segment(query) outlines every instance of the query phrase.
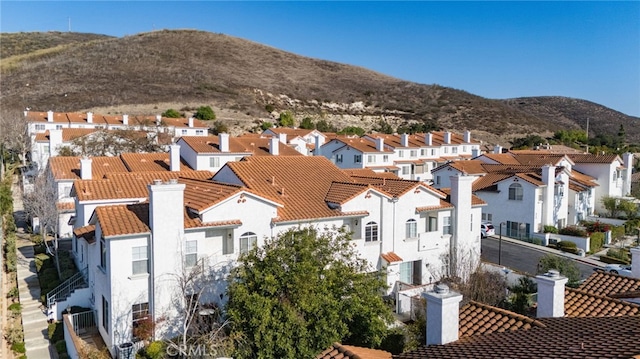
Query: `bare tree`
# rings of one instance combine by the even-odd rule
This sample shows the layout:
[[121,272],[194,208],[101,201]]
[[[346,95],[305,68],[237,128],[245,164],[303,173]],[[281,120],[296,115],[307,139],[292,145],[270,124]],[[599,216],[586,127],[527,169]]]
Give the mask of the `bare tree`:
[[[13,151],[19,155],[22,165],[26,165],[27,155],[29,152],[31,146],[26,119],[20,111],[3,107],[0,110],[0,156],[3,156],[5,150]],[[1,163],[4,164],[4,159]]]
[[158,144],[158,133],[153,132],[137,131],[129,129],[119,129],[117,130],[102,130],[74,139],[70,146],[62,148],[64,155],[75,156],[116,156],[122,153],[161,152],[163,147]]

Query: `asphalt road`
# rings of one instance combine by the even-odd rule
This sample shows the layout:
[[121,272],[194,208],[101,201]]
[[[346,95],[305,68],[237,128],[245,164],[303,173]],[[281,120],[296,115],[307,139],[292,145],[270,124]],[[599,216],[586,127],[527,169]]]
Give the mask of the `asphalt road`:
[[[523,273],[527,273],[533,275],[537,273],[537,266],[540,259],[548,252],[505,241],[502,241],[502,246],[501,265],[518,271]],[[498,264],[499,241],[497,237],[489,237],[482,239],[482,260]],[[596,267],[579,261],[575,261],[582,274],[582,279],[587,278],[593,271]]]

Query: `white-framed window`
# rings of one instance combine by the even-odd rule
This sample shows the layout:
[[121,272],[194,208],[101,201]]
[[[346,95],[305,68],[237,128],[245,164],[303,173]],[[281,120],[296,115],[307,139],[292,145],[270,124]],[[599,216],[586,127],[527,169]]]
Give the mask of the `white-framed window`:
[[456,147],[452,147],[452,152],[453,154],[457,154],[458,152],[458,148]]
[[377,223],[372,221],[373,222],[368,222],[365,227],[365,242],[373,242],[378,241],[378,227]]
[[106,270],[107,268],[107,249],[106,242],[104,237],[101,237],[100,242],[100,256],[101,254],[100,261],[100,265],[102,269]]
[[149,318],[149,303],[141,303],[137,304],[132,304],[132,324],[134,336],[136,332],[136,328],[141,324],[141,322]]
[[102,298],[102,325],[106,332],[109,333],[109,304],[105,297],[103,295]]
[[137,246],[132,248],[132,275],[144,274],[148,273],[148,250],[147,246]]
[[377,162],[375,160],[376,156],[374,155],[367,155],[367,162],[369,163],[373,163]]
[[427,227],[427,231],[429,232],[433,232],[438,231],[438,220],[437,216],[429,216],[428,218]]
[[385,163],[389,161],[389,156],[387,155],[383,155],[383,162],[385,162]]
[[342,163],[343,161],[343,155],[341,154],[337,154],[335,158],[336,159],[336,163]]
[[443,217],[443,227],[442,225],[443,230],[443,234],[452,234],[451,216],[447,216],[445,217]]
[[423,156],[427,155],[426,154],[426,149],[421,149],[420,151],[420,155]]
[[417,221],[414,219],[408,219],[405,225],[406,227],[406,238],[416,238],[418,237],[417,232]]
[[240,236],[240,253],[246,253],[257,244],[257,236],[255,233],[251,232],[246,232]]
[[64,128],[63,127],[62,125],[56,125],[56,130],[60,130]]
[[522,186],[518,183],[514,183],[509,186],[508,200],[517,200],[522,201],[523,199],[523,190]]
[[185,267],[192,267],[196,265],[198,259],[197,250],[197,240],[187,240],[186,242],[185,240],[184,259],[184,263]]
[[220,166],[220,161],[219,157],[210,157],[209,160],[209,166],[213,168],[221,167]]
[[404,158],[404,151],[402,150],[398,150],[398,157],[402,158],[403,156]]
[[415,158],[413,157],[417,157],[417,151],[415,150],[411,150],[410,153],[410,157]]
[[436,150],[435,149],[431,149],[431,156],[435,156],[436,154]]
[[197,129],[196,131],[196,135],[204,135],[204,130],[200,129]]
[[467,146],[463,146],[462,149],[462,150],[465,154],[467,151]]
[[44,124],[36,124],[35,126],[35,130],[38,131],[44,131],[46,128]]
[[443,147],[443,150],[446,155],[448,152],[448,147]]
[[482,216],[482,221],[491,222],[492,222],[492,214],[490,213],[484,213],[483,211]]
[[354,156],[354,163],[361,163],[362,161],[362,155],[357,154],[355,155]]
[[402,169],[402,174],[404,175],[406,175],[410,174],[410,166],[403,166]]
[[412,284],[413,280],[413,262],[402,262],[400,265],[399,271],[400,281],[404,283],[411,284]]
[[187,130],[185,129],[181,129],[181,135],[186,135],[187,134]]

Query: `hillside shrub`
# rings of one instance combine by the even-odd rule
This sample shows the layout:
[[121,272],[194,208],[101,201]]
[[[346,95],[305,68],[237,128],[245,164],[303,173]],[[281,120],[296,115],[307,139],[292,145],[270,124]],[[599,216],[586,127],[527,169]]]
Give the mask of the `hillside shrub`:
[[171,109],[168,109],[160,115],[163,117],[174,118],[179,118],[184,117],[181,113],[175,110],[170,108]]
[[572,242],[568,241],[561,241],[557,243],[557,248],[562,251],[571,253],[576,254],[578,254],[578,249],[576,244]]
[[590,239],[590,248],[592,252],[596,252],[600,250],[603,246],[605,241],[605,234],[602,232],[596,232],[591,234]]
[[545,225],[543,229],[543,232],[546,233],[552,233],[556,234],[558,233],[558,229],[555,226],[551,225]]
[[207,121],[211,120],[215,120],[216,118],[215,112],[213,110],[210,106],[203,106],[199,107],[194,115],[194,117],[198,119]]
[[20,303],[12,303],[8,308],[10,311],[12,316],[15,317],[19,316],[22,308]]
[[22,353],[20,354],[26,353],[25,343],[23,342],[16,342],[11,345],[11,350],[17,353]]
[[564,228],[563,228],[558,231],[559,234],[572,236],[581,237],[587,237],[587,232],[584,230],[578,227],[574,226],[568,226]]

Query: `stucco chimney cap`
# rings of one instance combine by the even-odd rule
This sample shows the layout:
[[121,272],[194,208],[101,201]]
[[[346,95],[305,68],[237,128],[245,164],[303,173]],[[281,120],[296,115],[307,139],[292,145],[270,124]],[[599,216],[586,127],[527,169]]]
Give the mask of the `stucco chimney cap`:
[[434,291],[439,294],[444,294],[449,293],[450,289],[449,288],[446,284],[439,284],[435,286]]

